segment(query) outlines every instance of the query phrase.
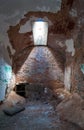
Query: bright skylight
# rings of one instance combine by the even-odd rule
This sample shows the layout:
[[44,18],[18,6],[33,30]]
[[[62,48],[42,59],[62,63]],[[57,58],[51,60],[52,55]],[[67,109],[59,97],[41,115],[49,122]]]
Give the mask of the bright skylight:
[[37,21],[33,23],[33,35],[34,41],[34,45],[47,45],[47,41],[48,27],[48,23],[44,21]]

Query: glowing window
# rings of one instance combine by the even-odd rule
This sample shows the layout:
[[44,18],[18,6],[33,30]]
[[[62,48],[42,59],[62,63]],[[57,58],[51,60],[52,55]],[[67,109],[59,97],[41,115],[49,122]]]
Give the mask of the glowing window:
[[35,21],[33,24],[33,35],[34,41],[34,45],[47,45],[47,41],[48,29],[48,23],[44,21],[42,19]]

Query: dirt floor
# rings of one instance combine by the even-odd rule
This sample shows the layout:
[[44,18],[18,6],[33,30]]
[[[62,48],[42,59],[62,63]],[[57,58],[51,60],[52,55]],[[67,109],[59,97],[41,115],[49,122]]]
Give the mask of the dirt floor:
[[74,124],[73,124],[69,122],[60,120],[59,115],[54,109],[52,101],[51,103],[47,101],[40,101],[42,100],[35,101],[37,100],[33,101],[31,100],[30,102],[27,98],[26,100],[25,106],[25,110],[13,116],[9,116],[4,113],[3,110],[4,106],[5,106],[4,104],[0,106],[0,130],[81,130],[81,128],[80,128]]

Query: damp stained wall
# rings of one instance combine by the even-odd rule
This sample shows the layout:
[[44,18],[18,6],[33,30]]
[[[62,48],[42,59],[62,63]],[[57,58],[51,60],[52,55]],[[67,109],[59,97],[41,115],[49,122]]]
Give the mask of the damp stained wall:
[[54,87],[55,83],[58,81],[62,82],[62,84],[64,79],[63,75],[63,71],[60,68],[57,62],[55,57],[54,56],[52,52],[52,50],[47,47],[44,47],[40,46],[42,47],[36,46],[38,47],[34,47],[31,51],[29,55],[18,72],[17,71],[16,77],[17,81],[16,79],[17,84],[21,82],[37,83],[47,84]]
[[6,90],[9,83],[11,79],[12,75],[12,68],[10,63],[10,59],[9,59],[7,51],[4,45],[0,43],[0,101],[3,101],[5,98]]
[[[51,48],[53,48],[54,51],[57,56],[56,58],[56,60],[58,56],[58,60],[60,63],[63,62],[66,58],[66,64],[61,64],[61,66],[65,67],[65,71],[66,70],[68,65],[71,69],[72,73],[72,75],[70,72],[68,77],[70,78],[68,80],[70,81],[71,76],[73,77],[73,78],[72,82],[74,88],[75,81],[76,79],[75,77],[77,77],[77,84],[75,86],[80,89],[83,83],[83,75],[80,75],[80,79],[82,79],[81,84],[79,78],[78,79],[79,72],[77,68],[81,68],[79,66],[78,60],[80,60],[80,54],[78,58],[77,52],[81,50],[80,49],[84,47],[83,44],[81,47],[81,43],[83,40],[81,41],[79,35],[78,37],[79,32],[81,36],[83,34],[82,31],[79,31],[81,27],[83,31],[84,25],[84,4],[84,0],[78,1],[79,0],[74,0],[71,10],[70,9],[69,14],[71,15],[67,18],[67,9],[65,13],[64,12],[65,19],[63,22],[61,18],[63,16],[61,15],[57,16],[58,22],[57,20],[59,26],[57,28],[57,23],[55,24],[54,25],[49,36],[49,44]],[[3,45],[4,43],[5,48],[9,47],[11,51],[11,64],[12,62],[12,57],[15,56],[15,58],[21,56],[22,58],[18,60],[21,62],[23,57],[22,57],[21,53],[17,53],[16,49],[14,48],[13,47],[10,42],[8,36],[7,31],[9,28],[9,26],[15,26],[18,24],[19,24],[17,27],[20,25],[19,22],[22,18],[25,18],[24,14],[25,14],[29,11],[44,11],[49,12],[47,11],[54,12],[58,12],[61,8],[61,0],[56,0],[58,1],[53,0],[51,4],[50,1],[46,0],[46,1],[35,0],[38,1],[34,4],[31,3],[35,1],[33,0],[29,1],[25,0],[17,0],[19,1],[13,0],[15,1],[10,0],[6,1],[7,0],[0,0],[0,41]],[[59,31],[62,26],[66,26],[67,25],[65,20],[67,19],[71,16],[73,19],[74,17],[76,24],[75,22],[76,27],[71,29],[74,29],[73,33],[67,31],[66,36],[63,34],[63,38],[61,40],[61,36],[58,30],[59,28]],[[21,28],[20,29],[20,33],[25,32],[25,29]],[[73,22],[69,23],[69,27],[67,28],[71,28],[72,23]],[[75,62],[76,60],[76,63],[73,64],[74,67],[72,67],[72,63],[73,61]],[[83,57],[83,51],[81,51],[81,57]],[[30,30],[29,25],[28,28],[27,32]],[[56,36],[56,35],[58,32],[60,36]],[[54,13],[52,18],[51,16],[51,19],[55,18],[54,17]],[[22,39],[21,39],[24,43],[24,38]],[[83,64],[82,61],[84,60],[81,60],[81,64]],[[73,73],[76,73],[77,76],[76,76]],[[21,38],[22,38],[22,34],[21,33]],[[32,40],[31,34],[30,37]],[[77,48],[78,46],[79,48],[78,50]],[[65,0],[64,0],[65,2],[67,1]],[[49,19],[48,19],[49,21],[51,20]],[[27,27],[27,26],[28,25],[24,26]],[[20,48],[17,49],[20,50]],[[25,51],[23,50],[22,50],[23,52]],[[77,57],[75,56],[76,54],[77,56]],[[5,59],[8,60],[8,58]],[[56,31],[54,30],[57,29]],[[65,31],[66,33],[66,28]],[[66,52],[66,57],[65,55]],[[59,12],[58,14],[60,14]],[[63,33],[63,29],[62,32]],[[58,37],[58,41],[57,39]],[[16,41],[17,42],[17,38]],[[17,43],[15,44],[17,45]],[[74,44],[75,42],[75,46]],[[51,23],[52,25],[52,22]],[[59,24],[60,23],[62,24]],[[26,36],[27,38],[27,35]],[[18,65],[17,66],[18,68]]]
[[23,15],[30,11],[41,11],[52,12],[56,12],[60,10],[61,6],[61,0],[52,0],[52,2],[51,2],[48,0],[44,1],[46,0],[39,1],[41,0],[34,0],[36,1],[32,0],[30,1],[26,0],[22,1],[24,0],[17,0],[19,1],[15,0],[14,1],[12,0],[7,0],[9,1],[4,0],[0,0],[0,42],[1,42],[7,47],[8,45],[11,51],[12,55],[16,52],[15,51],[12,47],[9,41],[8,34],[7,36],[7,31],[10,25],[11,26],[16,25],[20,20],[21,19],[25,16]]
[[[0,74],[2,77],[0,79],[0,100],[4,100],[5,96],[5,92],[8,85],[8,83],[11,77],[12,73],[12,56],[15,54],[16,50],[11,46],[8,36],[7,31],[9,28],[9,26],[12,26],[18,23],[20,19],[24,17],[24,14],[28,12],[29,11],[44,11],[48,12],[46,11],[57,12],[59,9],[60,11],[61,5],[61,0],[56,0],[58,1],[53,0],[51,4],[48,0],[44,1],[46,0],[40,1],[41,0],[36,0],[36,2],[33,0],[30,1],[26,0],[22,1],[24,0],[17,0],[19,1],[15,0],[14,1],[12,0],[7,0],[9,1],[4,0],[0,0],[0,44],[0,50],[3,50],[3,53],[0,53]],[[10,70],[10,73],[8,70],[6,73],[6,68]],[[1,47],[2,46],[4,46],[5,50],[5,52],[3,48],[4,47]],[[9,49],[9,54],[8,51],[8,47]],[[55,7],[54,5],[55,3],[56,5]],[[10,77],[9,79],[6,78]],[[4,81],[1,80],[4,79]],[[54,6],[54,8],[52,7]],[[2,78],[3,77],[5,78]]]

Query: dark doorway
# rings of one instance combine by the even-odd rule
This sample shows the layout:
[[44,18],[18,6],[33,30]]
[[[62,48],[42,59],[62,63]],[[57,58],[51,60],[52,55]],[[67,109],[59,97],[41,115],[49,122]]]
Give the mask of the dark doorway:
[[23,83],[19,83],[21,84],[16,85],[15,90],[18,95],[25,97],[25,84]]

